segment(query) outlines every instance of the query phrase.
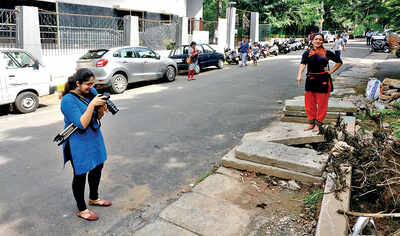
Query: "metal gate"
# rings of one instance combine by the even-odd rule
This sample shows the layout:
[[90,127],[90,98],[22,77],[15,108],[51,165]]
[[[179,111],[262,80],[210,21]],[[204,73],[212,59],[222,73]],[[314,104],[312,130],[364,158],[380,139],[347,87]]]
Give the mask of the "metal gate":
[[15,10],[5,9],[0,9],[0,47],[5,48],[15,48],[16,46],[16,12]]
[[140,45],[148,47],[152,49],[161,50],[171,49],[175,45],[176,41],[178,26],[178,22],[171,20],[158,20],[144,19],[140,19],[139,22],[139,41]]
[[125,42],[124,33],[124,19],[119,17],[86,15],[65,13],[45,12],[39,12],[40,35],[43,55],[63,55],[83,53],[90,49],[98,49],[103,48],[107,49],[113,47],[124,46]]

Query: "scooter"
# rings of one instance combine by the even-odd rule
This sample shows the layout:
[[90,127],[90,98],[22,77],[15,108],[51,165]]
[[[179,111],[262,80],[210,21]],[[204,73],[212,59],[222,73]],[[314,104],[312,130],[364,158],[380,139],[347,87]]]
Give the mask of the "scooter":
[[232,50],[228,48],[227,47],[224,51],[225,61],[229,64],[234,64],[238,65],[239,63],[239,57],[237,52],[235,51],[237,50]]
[[370,51],[372,52],[383,51],[384,53],[388,53],[390,52],[390,48],[388,43],[386,39],[378,39],[380,40],[375,40],[371,43],[371,47]]
[[273,55],[278,56],[279,52],[279,50],[278,46],[274,43],[268,50],[268,54],[271,55]]

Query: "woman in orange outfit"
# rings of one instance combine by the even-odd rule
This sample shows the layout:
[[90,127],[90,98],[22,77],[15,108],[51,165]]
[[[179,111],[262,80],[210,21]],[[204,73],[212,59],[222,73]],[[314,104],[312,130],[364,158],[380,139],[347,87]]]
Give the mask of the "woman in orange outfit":
[[[333,87],[331,75],[333,73],[343,64],[341,58],[331,51],[324,49],[323,44],[324,42],[322,34],[318,33],[313,36],[312,41],[312,48],[304,52],[302,58],[297,77],[298,84],[300,85],[302,80],[302,74],[307,64],[307,74],[305,86],[305,109],[309,123],[309,126],[304,131],[311,130],[315,132],[319,132],[319,130],[322,125],[328,109],[328,102],[330,94],[333,90]],[[329,60],[333,60],[336,64],[330,71],[329,67]]]

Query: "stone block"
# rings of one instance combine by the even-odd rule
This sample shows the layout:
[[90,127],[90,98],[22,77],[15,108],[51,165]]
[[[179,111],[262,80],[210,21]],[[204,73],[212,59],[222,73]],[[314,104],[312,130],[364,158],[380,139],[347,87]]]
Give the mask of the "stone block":
[[321,176],[324,170],[328,157],[326,154],[320,155],[314,150],[306,148],[297,148],[275,143],[256,140],[248,140],[237,147],[235,154],[236,158],[285,169],[317,176]]
[[[285,111],[284,109],[283,114],[286,116],[292,117],[290,116],[299,117],[307,117],[307,116],[305,111]],[[326,119],[336,119],[340,116],[342,117],[346,115],[346,113],[340,112],[327,112],[326,117]]]
[[[331,98],[330,100],[329,98],[328,108],[328,112],[356,112],[356,106],[352,103],[347,101],[343,101]],[[300,100],[286,100],[285,103],[285,109],[289,111],[300,111],[298,110],[303,111],[305,110],[304,105],[304,101]]]
[[242,183],[238,180],[241,178],[233,178],[223,175],[219,174],[215,174],[208,177],[203,181],[193,188],[193,192],[196,192],[217,199],[222,200],[226,200],[230,199],[229,197],[240,192],[243,187]]
[[334,182],[333,178],[329,174],[326,183],[324,191],[330,194],[324,194],[323,201],[322,199],[321,209],[315,235],[318,236],[347,236],[347,222],[345,216],[337,213],[337,210],[340,209],[348,211],[350,207],[350,197],[351,193],[350,189],[351,181],[351,174],[352,168],[341,166],[342,170],[346,171],[346,184],[348,187],[346,191],[340,193],[339,196],[340,200],[336,199],[334,193],[330,193],[334,188]]
[[163,236],[195,236],[197,235],[193,233],[177,226],[163,221],[162,220],[158,220],[155,222],[147,225],[138,231],[133,234],[133,236],[148,236],[152,235]]
[[204,195],[192,192],[185,194],[177,201],[166,208],[160,215],[160,217],[174,224],[182,227],[200,235],[215,236],[225,235],[230,236],[244,235],[247,227],[250,222],[250,212],[244,210],[228,202],[219,200],[205,196]]
[[222,160],[222,165],[226,167],[239,169],[240,170],[244,170],[281,178],[286,179],[293,179],[301,182],[314,183],[322,183],[324,178],[311,175],[280,168],[274,167],[253,162],[239,159],[235,157],[235,151],[233,150],[225,155]]
[[[307,118],[308,117],[298,117],[288,116],[284,116],[279,120],[282,122],[286,122],[303,123],[308,124],[309,122]],[[325,124],[329,124],[338,120],[334,119],[329,119],[325,118],[323,122]]]
[[313,132],[304,132],[304,128],[308,126],[305,124],[293,123],[274,121],[266,128],[259,132],[248,133],[243,136],[242,142],[246,142],[246,140],[253,139],[283,144],[288,145],[297,145],[302,144],[323,142],[325,141],[324,137]]
[[240,176],[241,172],[235,169],[229,168],[227,168],[223,166],[221,166],[221,167],[217,169],[216,173],[219,174],[220,174],[231,177],[231,178],[235,178],[239,179],[241,175]]

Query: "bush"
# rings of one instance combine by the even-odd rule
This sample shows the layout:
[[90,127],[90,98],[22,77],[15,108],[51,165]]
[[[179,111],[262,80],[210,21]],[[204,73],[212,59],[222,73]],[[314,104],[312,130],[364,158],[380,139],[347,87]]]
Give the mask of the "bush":
[[171,50],[175,48],[176,44],[176,42],[172,40],[164,40],[164,48],[168,50]]

